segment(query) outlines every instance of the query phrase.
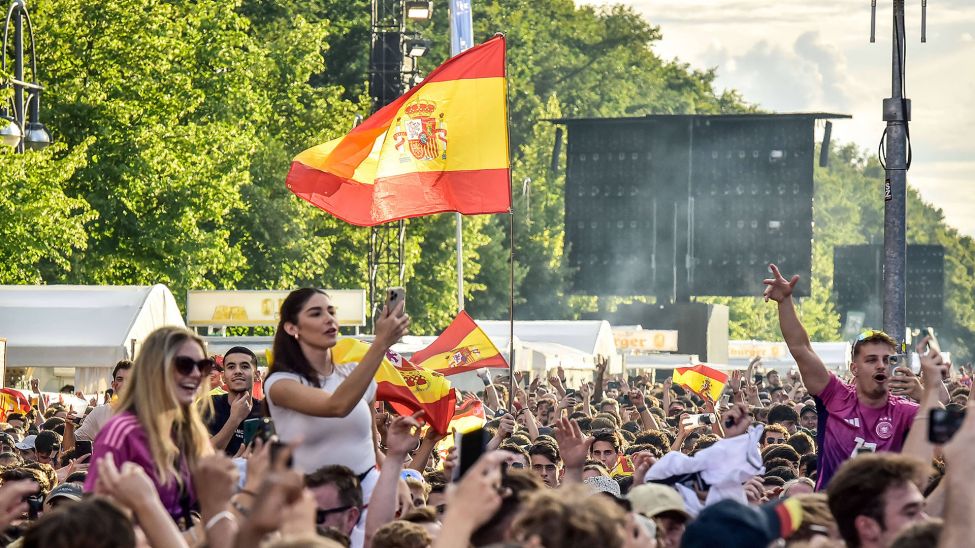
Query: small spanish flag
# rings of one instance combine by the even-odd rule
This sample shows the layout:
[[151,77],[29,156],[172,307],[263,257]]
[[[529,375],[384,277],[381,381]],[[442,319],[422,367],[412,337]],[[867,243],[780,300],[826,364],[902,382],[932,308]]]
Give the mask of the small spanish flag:
[[[486,422],[486,417],[482,401],[472,394],[468,394],[462,401],[457,404],[453,419],[449,422],[448,431],[459,433],[467,433],[483,427]],[[454,436],[449,435],[436,444],[436,450],[442,459],[445,458],[449,449],[455,445]]]
[[[392,351],[388,351],[375,376],[377,387],[376,399],[388,402],[399,415],[409,415],[421,410],[425,412],[424,421],[437,432],[446,433],[450,422],[454,415],[456,396],[449,381],[440,373],[419,368]],[[333,362],[338,363],[360,362],[370,348],[368,344],[353,338],[344,338],[339,340],[332,349]]]
[[616,466],[610,473],[611,477],[615,478],[622,477],[628,477],[634,475],[635,469],[631,457],[626,455],[621,455]]
[[673,382],[682,386],[690,390],[701,397],[705,397],[705,393],[713,401],[717,401],[720,397],[728,378],[727,374],[702,364],[687,368],[678,368],[674,370],[673,378]]
[[450,59],[429,74],[422,83],[371,116],[345,136],[308,149],[294,158],[286,183],[295,195],[347,222],[361,226],[370,226],[401,219],[451,211],[467,214],[505,213],[511,210],[504,37],[499,35]]
[[423,369],[434,370],[446,376],[487,367],[508,369],[508,364],[499,351],[484,332],[465,311],[461,311],[446,330],[429,346],[413,354],[411,361]]
[[10,414],[15,413],[28,413],[31,409],[31,404],[27,397],[21,392],[11,388],[0,388],[0,421],[6,421],[6,417]]

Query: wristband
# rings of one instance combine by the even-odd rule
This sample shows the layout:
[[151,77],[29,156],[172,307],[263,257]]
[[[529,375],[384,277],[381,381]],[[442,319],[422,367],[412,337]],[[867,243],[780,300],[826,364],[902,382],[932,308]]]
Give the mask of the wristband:
[[216,524],[225,519],[235,523],[236,519],[232,513],[227,510],[223,510],[212,517],[206,524],[204,528],[206,531],[210,531]]
[[485,387],[489,386],[492,384],[490,379],[488,379],[490,378],[486,376],[481,379],[484,384]]
[[637,411],[642,414],[643,413],[648,411],[648,408],[644,406],[645,407],[641,407],[637,408]]

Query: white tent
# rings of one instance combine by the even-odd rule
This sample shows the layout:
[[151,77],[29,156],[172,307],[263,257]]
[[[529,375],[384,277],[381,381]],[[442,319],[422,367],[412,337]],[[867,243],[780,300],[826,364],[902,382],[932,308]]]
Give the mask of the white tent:
[[147,335],[156,328],[168,325],[185,326],[183,318],[172,294],[166,286],[77,286],[54,285],[50,286],[0,286],[0,337],[7,340],[7,368],[26,368],[26,374],[40,379],[44,390],[58,390],[60,384],[73,384],[84,393],[95,393],[107,389],[112,368],[118,360],[132,358]]
[[[729,361],[731,365],[745,366],[753,356],[759,356],[762,360],[761,367],[766,370],[774,369],[783,372],[796,367],[796,363],[789,352],[787,345],[783,342],[754,341],[742,340],[730,340],[729,345]],[[850,342],[812,342],[813,350],[823,361],[828,368],[834,371],[845,371],[850,362],[851,346]]]

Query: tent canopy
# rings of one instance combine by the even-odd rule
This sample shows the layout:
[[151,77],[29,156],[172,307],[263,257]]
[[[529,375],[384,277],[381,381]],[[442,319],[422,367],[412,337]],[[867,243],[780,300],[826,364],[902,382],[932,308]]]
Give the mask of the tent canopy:
[[184,326],[184,322],[174,297],[166,286],[79,286],[53,285],[49,286],[0,286],[0,337],[7,339],[7,367],[47,367],[110,368],[119,360],[132,358],[134,339],[136,350],[147,335],[156,328],[167,325]]

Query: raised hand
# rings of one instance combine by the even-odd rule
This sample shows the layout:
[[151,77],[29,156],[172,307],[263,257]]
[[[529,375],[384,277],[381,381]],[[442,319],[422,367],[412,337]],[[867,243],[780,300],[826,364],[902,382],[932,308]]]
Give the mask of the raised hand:
[[154,504],[161,504],[154,484],[142,467],[132,462],[125,462],[120,469],[116,467],[113,454],[107,453],[98,462],[98,476],[95,489],[96,493],[110,496],[126,507],[132,510],[137,514]]
[[645,396],[641,390],[637,389],[631,389],[629,392],[629,397],[631,402],[636,408],[638,410],[646,407]]
[[734,437],[745,433],[753,420],[749,417],[747,405],[737,403],[720,416],[724,429],[726,438]]
[[397,455],[404,456],[419,446],[420,438],[420,429],[421,425],[418,419],[424,415],[424,411],[418,411],[411,416],[399,417],[395,418],[388,427],[386,439],[386,444],[388,451],[387,455]]
[[378,344],[383,348],[389,348],[407,334],[410,323],[410,316],[404,312],[405,301],[400,301],[390,310],[385,305],[375,325],[375,335],[374,344]]
[[633,455],[631,459],[634,466],[634,473],[633,477],[635,486],[636,485],[644,483],[646,474],[657,461],[656,457],[651,452],[640,452]]
[[197,462],[192,472],[196,492],[203,514],[210,517],[227,508],[231,498],[235,494],[239,475],[237,467],[232,460],[221,452],[203,457]]
[[799,275],[794,275],[789,281],[782,275],[776,265],[770,263],[769,268],[772,274],[772,278],[763,280],[763,284],[767,286],[764,292],[764,298],[766,302],[773,300],[780,303],[791,297],[794,288],[800,279]]
[[[447,509],[444,519],[444,533],[448,533],[448,527],[456,527],[469,534],[492,518],[501,504],[502,464],[508,456],[508,452],[494,451],[483,455],[463,477],[460,481],[451,485],[447,496],[448,500]],[[442,545],[438,541],[437,546]]]
[[18,519],[29,510],[25,497],[37,492],[39,488],[38,484],[32,480],[6,481],[0,488],[0,529],[6,529],[14,520]]
[[555,437],[566,468],[576,468],[581,469],[585,464],[590,452],[590,448],[595,441],[593,437],[584,435],[578,423],[565,417],[561,417],[558,421],[556,428]]
[[600,374],[605,374],[605,372],[609,363],[609,358],[606,356],[598,355],[595,359],[595,366],[597,370]]
[[500,419],[497,432],[499,437],[506,438],[513,434],[515,426],[515,418],[510,414],[505,414]]
[[916,350],[919,356],[921,367],[921,374],[924,384],[942,382],[944,375],[948,368],[944,361],[942,356],[936,349],[927,347],[931,337],[925,337],[916,345]]

